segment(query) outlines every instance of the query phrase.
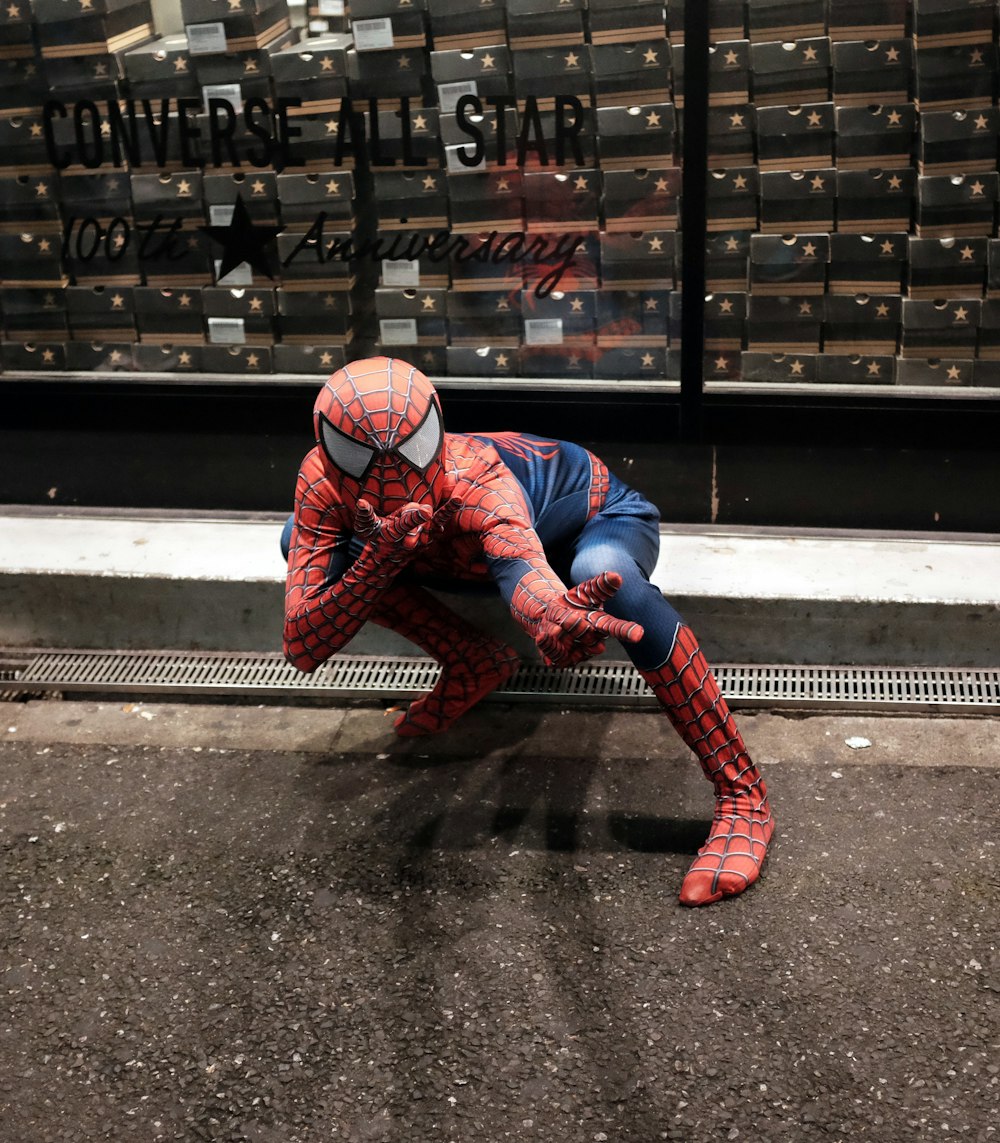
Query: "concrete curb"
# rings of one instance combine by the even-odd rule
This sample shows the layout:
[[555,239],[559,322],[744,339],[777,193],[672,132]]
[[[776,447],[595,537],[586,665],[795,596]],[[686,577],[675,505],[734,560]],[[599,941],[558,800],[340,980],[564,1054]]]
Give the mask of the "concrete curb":
[[[1000,537],[951,538],[746,531],[664,527],[654,580],[698,633],[708,656],[717,662],[913,666],[996,666],[1000,661]],[[38,512],[0,515],[0,646],[27,647],[280,651],[283,574],[277,542],[281,519],[207,519],[167,513],[154,518]],[[496,597],[448,595],[447,603],[530,652],[531,648]],[[350,647],[355,654],[414,654],[409,643],[370,624]],[[623,659],[621,649],[614,645],[606,657]]]

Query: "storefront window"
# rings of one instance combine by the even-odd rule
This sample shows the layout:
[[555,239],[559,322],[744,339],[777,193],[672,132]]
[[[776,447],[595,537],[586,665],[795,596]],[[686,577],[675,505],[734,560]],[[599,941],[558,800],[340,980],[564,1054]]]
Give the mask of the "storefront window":
[[[271,380],[323,376],[353,357],[382,353],[407,357],[435,378],[639,384],[674,389],[681,379],[683,228],[694,217],[704,252],[704,339],[700,368],[708,388],[775,386],[1000,386],[1000,339],[995,4],[911,0],[718,0],[706,7],[710,48],[704,68],[685,61],[684,1],[624,4],[610,0],[309,0],[307,9],[276,0],[15,0],[0,8],[0,358],[4,373],[159,373]],[[704,202],[684,211],[685,76],[709,77]]]

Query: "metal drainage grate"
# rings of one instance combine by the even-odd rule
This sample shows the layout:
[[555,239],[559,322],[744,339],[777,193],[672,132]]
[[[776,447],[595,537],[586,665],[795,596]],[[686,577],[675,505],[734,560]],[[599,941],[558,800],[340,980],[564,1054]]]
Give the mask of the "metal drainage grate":
[[[438,666],[427,658],[396,656],[337,656],[310,675],[299,673],[278,654],[79,651],[44,651],[27,654],[17,663],[11,654],[0,655],[0,663],[18,689],[72,693],[103,692],[136,694],[286,697],[304,694],[334,698],[366,697],[403,698],[430,690],[438,676]],[[870,709],[987,713],[1000,709],[1000,668],[924,668],[740,665],[715,666],[720,688],[733,705],[743,707]],[[495,696],[499,700],[561,702],[576,704],[643,705],[656,702],[631,664],[596,661],[568,671],[528,663]]]

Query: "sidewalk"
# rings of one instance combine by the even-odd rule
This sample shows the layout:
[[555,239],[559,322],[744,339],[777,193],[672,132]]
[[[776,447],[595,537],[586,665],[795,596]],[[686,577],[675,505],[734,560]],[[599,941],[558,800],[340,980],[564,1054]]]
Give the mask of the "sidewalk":
[[746,742],[764,771],[779,825],[760,881],[739,898],[694,911],[678,906],[679,883],[709,828],[712,789],[659,712],[591,713],[484,705],[437,739],[397,739],[383,710],[128,703],[10,703],[0,730],[0,872],[11,889],[0,905],[7,946],[0,1072],[6,1139],[170,1143],[225,1139],[251,1143],[554,1143],[923,1141],[996,1139],[1000,1093],[995,1041],[1000,972],[995,807],[1000,791],[995,719],[741,715]]
[[[716,662],[941,666],[995,666],[1000,660],[1000,536],[938,536],[665,526],[654,580],[698,633],[708,656]],[[10,508],[0,511],[0,645],[15,647],[133,648],[280,651],[283,569],[277,543],[283,518],[272,514],[213,516],[160,512],[146,514]],[[449,603],[516,642],[519,635],[497,599],[449,599]],[[413,654],[411,644],[369,625],[352,644],[352,654]],[[616,645],[608,656],[623,658]]]

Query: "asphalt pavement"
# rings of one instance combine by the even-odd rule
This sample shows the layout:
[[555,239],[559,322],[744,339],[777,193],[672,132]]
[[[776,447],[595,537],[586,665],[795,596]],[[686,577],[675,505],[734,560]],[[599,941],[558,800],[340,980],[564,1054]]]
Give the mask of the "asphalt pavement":
[[995,1140],[1000,1122],[1000,884],[997,866],[997,721],[989,719],[739,713],[739,721],[769,783],[779,828],[761,881],[742,897],[700,910],[680,908],[676,891],[711,818],[711,787],[656,711],[563,711],[531,706],[484,705],[441,739],[398,741],[379,706],[324,709],[126,702],[33,702],[0,705],[0,837],[3,847],[0,1132],[6,1143],[208,1140],[272,1143],[380,1140],[402,1143],[812,1141]]

